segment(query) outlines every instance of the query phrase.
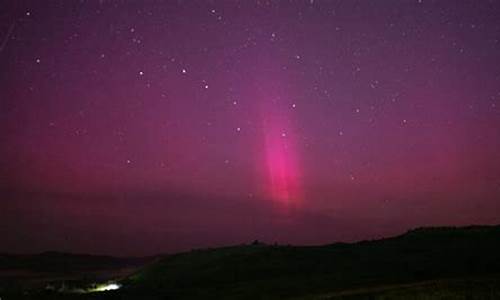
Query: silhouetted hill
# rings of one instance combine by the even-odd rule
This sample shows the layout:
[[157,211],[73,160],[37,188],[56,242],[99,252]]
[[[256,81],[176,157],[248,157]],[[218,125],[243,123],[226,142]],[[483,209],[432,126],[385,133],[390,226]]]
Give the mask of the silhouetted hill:
[[75,272],[88,270],[105,269],[119,268],[142,265],[146,262],[152,260],[152,258],[120,258],[109,256],[81,254],[76,254],[51,251],[38,254],[28,254],[24,255],[10,254],[0,254],[0,270],[22,270],[40,272]]
[[129,293],[140,291],[172,299],[197,298],[234,298],[258,299],[269,296],[273,298],[293,297],[331,293],[355,289],[392,285],[398,285],[454,278],[462,279],[466,278],[495,277],[500,274],[500,226],[473,226],[460,228],[441,227],[437,228],[419,228],[397,237],[349,244],[337,244],[309,247],[253,245],[200,250],[168,256],[137,273],[124,282]]

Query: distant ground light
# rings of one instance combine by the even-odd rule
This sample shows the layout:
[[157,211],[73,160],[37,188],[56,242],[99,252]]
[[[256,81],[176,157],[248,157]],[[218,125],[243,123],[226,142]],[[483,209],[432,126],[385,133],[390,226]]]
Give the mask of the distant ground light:
[[121,284],[113,282],[107,282],[105,283],[95,283],[88,285],[84,287],[78,287],[70,288],[66,287],[63,283],[63,286],[59,288],[55,288],[54,286],[50,285],[45,288],[48,290],[56,291],[60,293],[78,294],[82,294],[100,292],[111,291],[120,289],[122,286]]
[[115,290],[121,288],[121,285],[116,283],[106,283],[104,284],[100,284],[96,285],[96,287],[87,290],[88,293],[99,292]]

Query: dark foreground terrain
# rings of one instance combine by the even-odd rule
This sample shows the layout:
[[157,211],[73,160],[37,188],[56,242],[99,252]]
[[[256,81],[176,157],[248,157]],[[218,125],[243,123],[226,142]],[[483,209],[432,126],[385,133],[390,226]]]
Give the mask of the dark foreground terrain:
[[[88,293],[84,285],[95,279],[90,276],[88,280],[74,283],[82,285],[78,293],[70,289],[21,288],[13,277],[9,278],[12,285],[6,284],[5,279],[1,284],[0,296],[2,300],[15,299],[281,299],[285,298],[300,299],[500,299],[500,226],[474,226],[462,228],[423,228],[410,231],[398,237],[347,244],[338,243],[330,245],[309,247],[283,246],[273,246],[256,243],[249,245],[212,249],[199,250],[140,261],[114,261],[118,265],[130,265],[143,263],[143,267],[129,273],[114,277],[120,289],[112,291]],[[13,259],[2,257],[0,264],[8,263]]]
[[128,276],[134,273],[141,267],[155,259],[153,257],[139,258],[118,258],[107,256],[100,256],[80,254],[73,254],[54,252],[44,252],[44,253],[33,255],[20,255],[0,254],[0,297],[4,296],[2,300],[9,298],[13,296],[17,297],[26,293],[39,295],[41,291],[53,290],[54,291],[66,291],[78,286],[87,286],[93,283],[126,278]]

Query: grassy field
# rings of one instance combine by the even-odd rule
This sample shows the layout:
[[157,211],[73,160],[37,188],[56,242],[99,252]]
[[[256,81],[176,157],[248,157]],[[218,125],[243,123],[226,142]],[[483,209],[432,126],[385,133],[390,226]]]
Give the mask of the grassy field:
[[38,292],[16,297],[38,299],[64,299],[68,297],[86,299],[500,299],[500,226],[477,226],[462,228],[424,228],[411,231],[398,237],[350,244],[337,244],[309,247],[266,245],[259,243],[222,248],[197,250],[162,257],[119,282],[124,286],[118,291],[95,294],[65,295],[43,292]]

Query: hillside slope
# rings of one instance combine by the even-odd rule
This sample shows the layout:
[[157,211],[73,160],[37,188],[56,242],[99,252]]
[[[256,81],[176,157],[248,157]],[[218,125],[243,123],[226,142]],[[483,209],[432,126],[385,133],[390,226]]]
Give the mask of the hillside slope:
[[307,247],[255,245],[229,247],[216,249],[198,250],[169,256],[162,259],[137,273],[124,282],[125,288],[120,292],[130,294],[145,293],[167,299],[224,298],[250,299],[295,297],[317,295],[391,285],[397,285],[442,279],[496,277],[500,272],[500,226],[473,226],[462,228],[423,228],[410,231],[398,237],[372,241],[365,241],[352,244],[335,244],[323,246]]

